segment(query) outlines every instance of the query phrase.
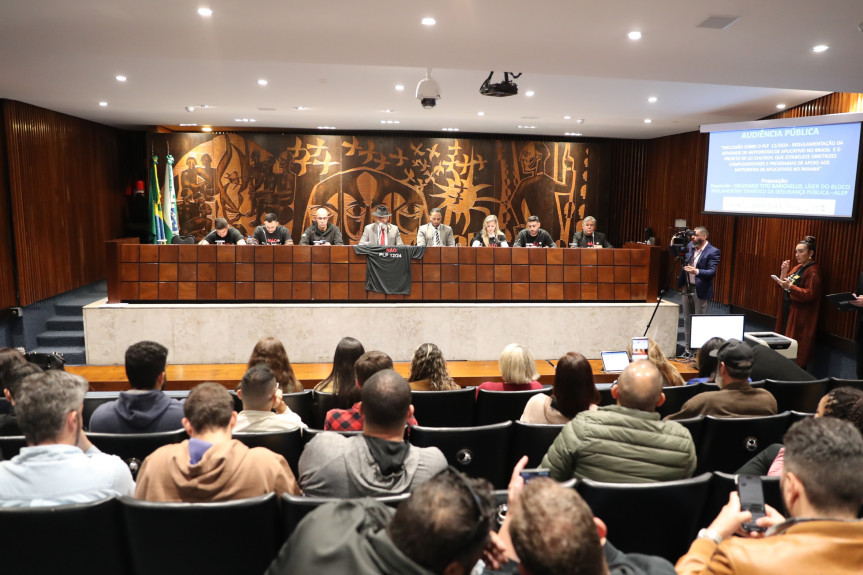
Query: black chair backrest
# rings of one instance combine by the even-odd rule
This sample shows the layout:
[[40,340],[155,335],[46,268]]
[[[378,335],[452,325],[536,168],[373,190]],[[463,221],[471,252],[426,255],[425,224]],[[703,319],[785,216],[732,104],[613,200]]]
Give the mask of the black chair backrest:
[[863,380],[853,379],[831,378],[830,382],[828,385],[828,391],[831,391],[836,388],[846,386],[853,387],[862,391],[863,391]]
[[698,463],[696,473],[707,471],[718,471],[732,473],[763,449],[774,443],[780,443],[791,422],[790,412],[786,412],[770,416],[746,418],[719,418],[708,416],[704,418],[702,437],[697,450]]
[[298,428],[293,430],[287,431],[256,433],[237,433],[233,435],[233,438],[238,440],[250,448],[259,447],[263,447],[281,455],[286,459],[295,477],[298,477],[298,462],[304,444],[302,436],[302,429]]
[[[327,503],[336,502],[342,500],[337,498],[296,496],[288,494],[283,494],[281,500],[281,520],[285,540],[293,533],[297,526],[303,518],[318,507]],[[409,492],[406,493],[383,497],[373,498],[394,508],[400,503],[405,500],[410,496]]]
[[509,465],[509,448],[511,437],[512,421],[489,425],[460,428],[434,428],[415,426],[410,429],[410,443],[420,447],[437,447],[442,451],[450,465],[472,477],[481,477],[487,479],[497,488],[507,487],[512,469]]
[[284,394],[283,399],[285,403],[291,411],[297,414],[306,425],[310,425],[313,418],[314,397],[311,388],[300,392]]
[[[303,448],[316,436],[325,432],[321,429],[316,429],[308,428],[303,430],[302,438],[302,442]],[[338,433],[344,436],[349,437],[354,435],[358,435],[362,434],[362,431],[333,431],[334,433]]]
[[26,447],[27,443],[24,435],[18,436],[0,436],[0,453],[4,459],[8,460],[19,454],[21,448]]
[[331,409],[336,408],[336,398],[335,394],[329,393],[325,393],[313,390],[314,408],[313,414],[311,422],[306,422],[308,426],[317,429],[323,429],[327,412]]
[[[737,489],[736,480],[737,475],[723,472],[713,472],[711,479],[710,491],[702,519],[702,525],[709,525],[716,517],[729,499],[729,494]],[[779,482],[779,477],[773,477],[761,476],[765,504],[769,505],[785,516],[788,516],[782,497]]]
[[85,396],[83,404],[83,413],[82,411],[83,425],[85,430],[89,429],[89,425],[91,417],[96,408],[105,403],[116,400],[119,396],[119,392],[88,392]]
[[676,420],[675,421],[683,426],[689,431],[696,449],[697,449],[700,444],[704,422],[704,416],[699,415],[695,417]]
[[121,434],[88,432],[87,436],[98,449],[105,453],[116,455],[126,462],[135,478],[143,460],[158,448],[169,444],[182,442],[188,437],[184,429],[172,431],[140,434]]
[[194,236],[190,235],[173,235],[171,242],[172,245],[179,244],[191,244],[193,245],[197,243]]
[[512,440],[508,468],[512,469],[522,456],[527,455],[529,459],[526,467],[531,468],[538,467],[549,448],[565,425],[533,424],[514,420],[512,431]]
[[665,402],[655,410],[663,417],[678,412],[684,403],[699,393],[705,390],[701,383],[691,385],[662,387],[665,395]]
[[631,553],[635,552],[662,556],[673,563],[685,553],[702,525],[701,520],[710,484],[711,474],[707,473],[689,479],[657,483],[624,484],[595,482],[590,480],[578,480],[575,487],[590,507],[594,515],[602,519],[608,527],[610,540],[623,552]]
[[126,498],[121,498],[121,512],[128,538],[132,563],[135,575],[187,575],[197,573],[233,575],[239,573],[264,573],[284,539],[278,522],[278,500],[275,492],[258,497],[219,503],[173,503],[149,502]]
[[611,386],[604,386],[600,387],[598,386],[597,388],[600,394],[600,406],[615,405],[616,401],[611,393]]
[[467,427],[473,424],[475,388],[467,387],[458,390],[446,391],[412,391],[412,403],[415,409],[415,417],[420,425],[431,427]]
[[821,397],[827,393],[830,382],[830,377],[812,381],[780,381],[769,379],[765,381],[765,389],[772,393],[776,399],[779,412],[794,410],[804,412],[815,412]]
[[[488,425],[501,422],[519,420],[529,399],[539,393],[551,393],[551,387],[546,387],[542,389],[518,391],[491,391],[480,389],[476,398],[476,412],[475,425]],[[418,420],[421,424],[426,425],[422,421]]]
[[86,573],[96,575],[114,575],[132,572],[120,517],[119,502],[115,497],[94,502],[67,505],[55,507],[5,508],[0,509],[0,540],[3,548],[1,564],[3,573]]

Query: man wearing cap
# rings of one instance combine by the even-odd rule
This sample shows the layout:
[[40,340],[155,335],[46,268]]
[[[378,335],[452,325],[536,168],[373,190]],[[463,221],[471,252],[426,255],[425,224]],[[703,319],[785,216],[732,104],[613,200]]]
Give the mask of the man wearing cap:
[[388,223],[391,214],[386,205],[378,205],[372,214],[375,223],[370,224],[365,227],[361,238],[357,245],[404,245],[397,226]]
[[731,338],[709,354],[719,360],[719,369],[716,381],[721,390],[701,393],[684,403],[680,411],[666,417],[667,420],[690,418],[700,415],[712,415],[716,417],[750,417],[777,414],[777,402],[768,390],[753,388],[748,382],[753,363],[753,351],[747,344]]

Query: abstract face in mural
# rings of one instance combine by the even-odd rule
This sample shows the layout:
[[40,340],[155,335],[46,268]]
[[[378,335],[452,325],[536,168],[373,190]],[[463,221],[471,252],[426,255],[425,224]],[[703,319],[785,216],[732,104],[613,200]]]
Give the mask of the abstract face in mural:
[[519,161],[521,169],[523,175],[533,175],[542,172],[543,161],[547,154],[544,154],[542,149],[535,143],[531,142],[523,148],[519,156]]
[[342,191],[339,195],[337,178],[322,182],[317,185],[310,199],[306,217],[309,218],[316,208],[324,208],[346,237],[356,242],[361,238],[364,227],[374,222],[373,213],[375,207],[380,204],[385,204],[393,215],[389,221],[398,227],[403,239],[407,243],[415,237],[423,215],[426,210],[423,196],[411,188],[382,173],[364,169],[340,173]]

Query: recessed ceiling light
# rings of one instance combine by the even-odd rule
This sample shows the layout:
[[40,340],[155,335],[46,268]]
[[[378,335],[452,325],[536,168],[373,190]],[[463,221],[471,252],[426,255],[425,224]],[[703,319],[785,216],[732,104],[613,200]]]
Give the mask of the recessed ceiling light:
[[565,132],[564,135],[567,136],[582,136],[582,133],[578,132]]
[[829,49],[829,46],[825,45],[815,45],[811,50],[816,53],[820,53],[825,51]]
[[533,90],[529,90],[525,92],[525,94],[527,97],[531,97],[535,95],[535,93]]
[[255,119],[249,118],[235,118],[234,122],[243,123],[255,123],[256,121]]
[[317,129],[328,130],[337,129],[333,126],[317,126]]
[[480,111],[476,114],[479,116],[484,116],[486,112]]
[[260,79],[256,82],[261,86],[266,86],[268,85],[268,81],[265,79]]
[[386,109],[382,111],[385,113],[389,113],[388,114],[392,113],[396,113],[398,111],[396,110],[390,109]]
[[536,129],[536,126],[534,125],[518,125],[517,127],[520,129]]
[[649,124],[652,123],[652,119],[648,118],[647,117],[644,121],[645,124]]
[[203,127],[202,130],[204,132],[212,132],[212,128],[210,127]]
[[211,107],[212,106],[208,105],[204,104],[205,105],[199,105],[198,107],[203,109],[207,109]]
[[303,111],[309,109],[303,106],[295,106],[294,109],[298,111]]
[[381,120],[380,123],[383,124],[400,124],[400,121],[398,120]]
[[405,86],[401,84],[397,84],[396,86],[395,84],[395,90],[398,91],[404,91],[405,87]]
[[782,103],[776,105],[776,108],[781,110],[786,108],[786,104]]
[[127,77],[123,75],[118,75],[114,78],[119,82],[125,82],[127,81]]
[[453,128],[449,127],[451,128],[442,128],[442,131],[453,132],[458,132],[459,130],[459,128]]
[[658,100],[658,98],[654,96],[650,96],[647,101],[650,103],[656,103]]
[[204,17],[208,17],[212,16],[213,12],[212,9],[206,7],[202,7],[197,9],[197,11],[199,15]]
[[195,106],[186,106],[185,109],[188,112],[194,112],[196,108]]
[[182,123],[178,124],[182,127],[186,127],[197,126],[199,125],[196,123]]
[[98,105],[101,107],[106,107],[108,106],[108,102],[104,101],[100,101]]
[[642,38],[642,33],[639,31],[632,31],[628,33],[628,38],[631,40],[638,40]]
[[567,120],[571,120],[572,118],[572,116],[570,115],[567,115],[563,116],[563,119]]
[[435,18],[431,17],[424,17],[421,21],[422,24],[426,26],[433,26],[437,23],[436,22]]
[[583,124],[585,121],[585,119],[581,118],[583,119],[578,119],[576,122],[579,124]]

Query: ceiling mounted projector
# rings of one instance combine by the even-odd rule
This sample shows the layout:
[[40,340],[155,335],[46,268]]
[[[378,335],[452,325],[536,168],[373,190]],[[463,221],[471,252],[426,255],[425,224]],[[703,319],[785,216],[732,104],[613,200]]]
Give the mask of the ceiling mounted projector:
[[416,91],[416,97],[425,109],[429,109],[433,108],[441,97],[440,92],[440,88],[438,82],[431,77],[431,68],[426,69],[426,77],[418,83]]
[[514,80],[520,77],[522,73],[517,74],[508,72],[504,72],[504,81],[492,85],[491,81],[494,71],[492,71],[479,89],[480,94],[487,96],[498,97],[506,97],[518,94],[518,86],[514,81],[510,80],[510,75]]

